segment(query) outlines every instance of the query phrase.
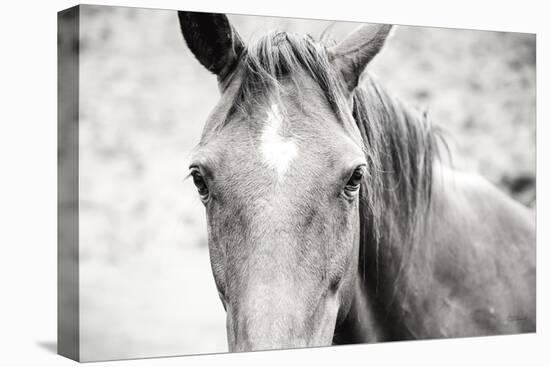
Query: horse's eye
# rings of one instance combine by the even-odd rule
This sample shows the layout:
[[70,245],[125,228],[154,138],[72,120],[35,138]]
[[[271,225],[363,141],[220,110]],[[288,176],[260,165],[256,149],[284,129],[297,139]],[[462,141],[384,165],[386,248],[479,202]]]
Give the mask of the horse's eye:
[[356,168],[352,175],[349,179],[346,185],[346,190],[352,192],[357,191],[360,187],[361,182],[363,178],[364,172],[364,166],[363,166]]
[[192,177],[195,185],[201,198],[201,199],[205,199],[209,196],[209,191],[204,178],[198,170],[196,170],[191,172]]

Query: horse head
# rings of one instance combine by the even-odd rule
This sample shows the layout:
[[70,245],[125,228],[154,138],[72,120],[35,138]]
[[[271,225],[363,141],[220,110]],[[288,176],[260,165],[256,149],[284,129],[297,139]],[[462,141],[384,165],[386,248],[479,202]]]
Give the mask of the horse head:
[[179,12],[180,27],[188,47],[203,66],[217,76],[221,96],[219,102],[206,122],[201,139],[192,156],[190,172],[206,211],[211,265],[221,300],[227,312],[227,331],[229,350],[234,351],[331,345],[335,327],[348,313],[356,284],[359,252],[359,211],[360,191],[365,190],[370,167],[366,158],[362,138],[352,115],[351,96],[364,69],[382,47],[391,27],[386,25],[363,26],[339,43],[329,48],[307,36],[278,32],[270,33],[250,44],[245,44],[225,15],[185,12]]

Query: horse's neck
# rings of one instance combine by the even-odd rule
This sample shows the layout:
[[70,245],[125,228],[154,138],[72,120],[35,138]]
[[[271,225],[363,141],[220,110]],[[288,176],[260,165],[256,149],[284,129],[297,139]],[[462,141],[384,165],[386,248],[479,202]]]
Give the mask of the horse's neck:
[[[356,290],[354,314],[349,317],[358,320],[362,313],[366,318],[377,320],[372,324],[377,333],[373,337],[363,330],[362,336],[376,340],[398,340],[414,338],[463,335],[465,330],[472,335],[494,332],[513,333],[533,329],[535,320],[534,301],[534,229],[532,219],[524,209],[500,193],[495,188],[479,178],[453,171],[438,163],[434,167],[434,184],[428,209],[425,216],[422,231],[417,238],[409,238],[399,230],[377,242],[366,231],[362,232],[359,274],[358,278],[362,286]],[[521,323],[501,322],[516,314],[523,314]],[[363,228],[368,228],[368,216],[362,216]],[[388,209],[387,220],[392,221],[392,215]],[[518,253],[510,258],[509,253]]]
[[[407,302],[414,297],[414,286],[412,282],[414,276],[407,265],[418,262],[418,256],[422,256],[423,249],[407,246],[406,237],[394,232],[391,237],[378,239],[379,242],[364,233],[361,232],[362,242],[359,258],[359,266],[353,298],[350,310],[346,318],[337,326],[334,340],[335,344],[374,342],[390,340],[416,338],[413,331],[401,328],[398,321],[403,315],[403,310],[407,310]],[[362,217],[362,221],[367,219]]]

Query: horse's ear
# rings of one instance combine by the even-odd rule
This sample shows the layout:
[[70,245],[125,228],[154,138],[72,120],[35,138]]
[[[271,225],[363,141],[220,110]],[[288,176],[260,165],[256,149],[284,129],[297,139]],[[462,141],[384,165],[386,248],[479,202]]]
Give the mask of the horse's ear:
[[199,62],[206,68],[213,73],[217,75],[222,79],[235,67],[237,61],[245,46],[241,39],[230,23],[226,15],[222,14],[191,12],[178,11],[178,16],[181,29],[184,38],[188,46]]
[[365,25],[360,27],[349,35],[342,41],[329,50],[329,56],[336,67],[342,74],[350,92],[357,86],[359,78],[361,74],[368,64],[377,54],[380,51],[389,35],[392,26],[384,24],[373,24],[371,25]]

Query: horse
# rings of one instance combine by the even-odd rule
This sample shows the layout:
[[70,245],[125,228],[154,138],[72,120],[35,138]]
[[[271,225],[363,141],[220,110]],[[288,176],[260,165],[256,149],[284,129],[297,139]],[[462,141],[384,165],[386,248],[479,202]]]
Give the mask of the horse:
[[535,215],[478,175],[458,170],[446,156],[442,131],[424,114],[393,97],[366,68],[384,45],[393,26],[384,24],[361,25],[339,43],[275,30],[246,45],[224,14],[178,11],[179,26],[186,44],[199,63],[216,76],[221,97],[206,122],[199,142],[191,154],[190,173],[206,212],[209,255],[215,284],[226,315],[228,351],[246,351],[388,341],[536,332],[535,279]]

